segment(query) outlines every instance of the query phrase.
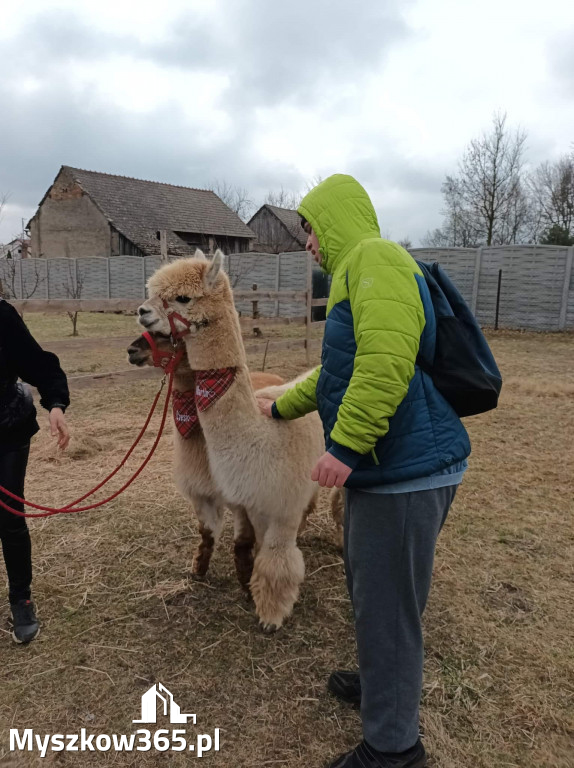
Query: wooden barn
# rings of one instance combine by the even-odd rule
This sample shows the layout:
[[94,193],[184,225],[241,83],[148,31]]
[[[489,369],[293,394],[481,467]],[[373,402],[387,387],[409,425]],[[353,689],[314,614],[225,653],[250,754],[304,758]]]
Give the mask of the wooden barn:
[[305,250],[307,235],[301,227],[301,218],[296,210],[277,207],[269,204],[264,204],[249,221],[248,225],[256,235],[257,241],[251,246],[254,250],[271,253],[275,253]]
[[42,199],[36,213],[29,223],[32,256],[50,258],[66,256],[77,257],[110,257],[124,255],[148,256],[160,253],[159,231],[167,232],[167,250],[170,255],[190,255],[199,247],[210,254],[218,247],[225,253],[247,252],[256,235],[214,192],[62,166],[55,180]]

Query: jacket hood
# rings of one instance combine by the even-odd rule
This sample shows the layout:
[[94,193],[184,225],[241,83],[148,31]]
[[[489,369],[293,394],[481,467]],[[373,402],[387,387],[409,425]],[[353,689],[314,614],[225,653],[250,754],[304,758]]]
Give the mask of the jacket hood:
[[364,188],[351,175],[335,174],[326,179],[308,193],[303,199],[297,211],[310,223],[318,238],[322,255],[322,268],[332,275],[340,258],[352,247],[362,240],[381,236],[376,214],[370,199]]

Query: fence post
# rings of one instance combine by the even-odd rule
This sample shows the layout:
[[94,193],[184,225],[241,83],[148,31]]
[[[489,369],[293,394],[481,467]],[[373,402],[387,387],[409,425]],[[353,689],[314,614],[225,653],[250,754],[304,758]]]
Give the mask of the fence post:
[[[278,291],[280,290],[280,264],[281,254],[276,254],[276,267],[275,286],[275,290]],[[277,300],[275,304],[275,316],[278,317],[279,315],[279,300]]]
[[574,258],[574,246],[570,246],[566,255],[566,259],[564,279],[562,294],[559,322],[559,330],[562,331],[566,328],[569,291],[572,274],[572,270]]
[[471,303],[471,310],[474,316],[476,315],[477,301],[478,297],[480,274],[483,247],[477,248],[475,263],[475,267],[473,283]]
[[107,287],[107,298],[110,299],[111,297],[111,272],[110,259],[108,256],[106,259],[106,265]]
[[499,318],[500,300],[501,292],[502,274],[503,270],[499,268],[498,275],[497,294],[496,298],[495,319],[494,329],[498,331],[499,323]]
[[22,266],[22,261],[21,259],[16,262],[18,264],[19,268],[19,278],[20,298],[24,299],[23,279]]
[[306,301],[306,337],[305,341],[306,355],[306,363],[308,367],[310,364],[310,351],[311,333],[312,311],[312,256],[308,252],[307,257]]

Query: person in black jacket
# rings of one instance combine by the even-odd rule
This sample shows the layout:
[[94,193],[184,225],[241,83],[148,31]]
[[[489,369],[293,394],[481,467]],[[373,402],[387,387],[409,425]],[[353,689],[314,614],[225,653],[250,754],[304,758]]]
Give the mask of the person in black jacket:
[[[49,422],[52,436],[57,437],[59,448],[64,449],[69,443],[69,434],[64,412],[69,403],[69,394],[66,376],[56,355],[43,350],[33,337],[17,312],[8,302],[0,298],[0,485],[20,497],[24,497],[24,483],[31,438],[40,429],[36,420],[36,411],[30,390],[19,378],[37,388],[41,396],[40,404],[49,412]],[[25,518],[16,515],[0,507],[0,536],[9,584],[9,597],[13,620],[13,639],[18,643],[28,643],[38,635],[39,627],[34,604],[31,599],[32,564],[30,536]],[[0,500],[17,510],[23,511],[23,506],[0,491]]]

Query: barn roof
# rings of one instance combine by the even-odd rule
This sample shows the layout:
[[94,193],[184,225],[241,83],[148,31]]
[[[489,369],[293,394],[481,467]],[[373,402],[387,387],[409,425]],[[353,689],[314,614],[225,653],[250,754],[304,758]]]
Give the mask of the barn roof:
[[61,170],[69,173],[118,231],[145,252],[158,252],[157,230],[167,230],[170,249],[187,251],[186,244],[174,233],[179,232],[201,233],[205,235],[239,237],[253,239],[255,233],[212,191],[199,189],[75,168],[63,165]]
[[[301,217],[295,209],[291,209],[283,208],[269,204],[265,204],[261,209],[266,208],[275,215],[288,231],[291,236],[302,246],[305,247],[307,242],[307,235],[301,227]],[[256,217],[258,212],[252,217],[251,221]]]

